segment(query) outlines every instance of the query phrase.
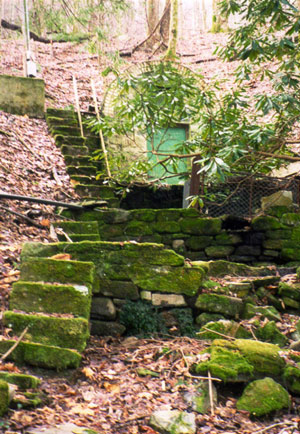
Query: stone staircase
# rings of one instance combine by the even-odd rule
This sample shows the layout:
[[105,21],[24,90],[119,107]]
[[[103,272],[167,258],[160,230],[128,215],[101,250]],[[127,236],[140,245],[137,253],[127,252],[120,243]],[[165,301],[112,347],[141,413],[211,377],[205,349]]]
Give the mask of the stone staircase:
[[[66,254],[57,259],[47,258],[30,258],[22,263],[19,282],[14,283],[10,298],[10,310],[3,313],[3,325],[11,330],[11,334],[18,337],[27,330],[22,340],[11,354],[10,358],[20,364],[25,363],[35,366],[59,370],[69,368],[75,368],[79,366],[81,359],[81,353],[85,348],[89,335],[89,321],[92,292],[94,281],[94,264],[89,262],[65,260]],[[0,344],[0,354],[5,352],[17,341],[11,340],[2,340]]]
[[119,200],[116,196],[113,188],[103,184],[97,177],[97,172],[103,170],[103,165],[101,157],[98,161],[92,160],[95,152],[100,150],[100,144],[99,137],[92,134],[91,131],[84,127],[85,138],[81,136],[81,132],[79,127],[76,113],[71,110],[54,109],[48,108],[46,115],[46,119],[50,133],[54,137],[56,145],[60,148],[65,160],[67,168],[67,172],[73,182],[76,193],[80,196],[82,200],[105,200],[110,208],[119,206]]
[[100,241],[100,238],[98,222],[94,221],[60,221],[52,223],[56,231],[59,241],[68,241],[69,237],[73,242],[86,241]]

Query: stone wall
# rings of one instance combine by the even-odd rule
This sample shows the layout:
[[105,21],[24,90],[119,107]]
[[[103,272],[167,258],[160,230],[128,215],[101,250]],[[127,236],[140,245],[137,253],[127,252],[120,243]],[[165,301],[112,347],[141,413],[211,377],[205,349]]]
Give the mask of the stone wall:
[[300,259],[300,215],[285,207],[273,207],[268,216],[262,215],[255,218],[251,221],[244,219],[227,216],[219,218],[204,217],[194,209],[163,209],[159,210],[143,209],[127,211],[119,209],[103,209],[74,214],[69,211],[64,211],[62,215],[82,221],[97,221],[101,240],[108,241],[128,241],[161,243],[187,258],[194,260],[203,260],[224,259],[235,262],[251,263],[262,262],[272,262],[280,264]]

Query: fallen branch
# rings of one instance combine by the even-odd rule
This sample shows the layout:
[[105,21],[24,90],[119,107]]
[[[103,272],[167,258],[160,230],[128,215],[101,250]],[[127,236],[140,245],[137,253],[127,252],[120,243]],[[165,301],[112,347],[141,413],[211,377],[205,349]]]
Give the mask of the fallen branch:
[[45,227],[37,223],[33,220],[27,216],[24,216],[26,215],[14,211],[8,208],[1,206],[0,205],[0,210],[2,210],[14,215],[25,220],[31,224],[32,225],[40,229],[45,229]]
[[25,201],[36,203],[44,204],[46,205],[59,206],[75,210],[84,210],[86,207],[74,204],[67,203],[39,198],[17,195],[5,193],[0,191],[0,199],[16,200]]
[[296,429],[298,428],[298,424],[295,422],[279,422],[281,423],[276,423],[268,426],[260,430],[254,432],[251,434],[261,434],[273,428],[281,426],[291,426]]
[[28,325],[23,331],[17,340],[14,344],[5,354],[1,356],[0,361],[1,362],[3,362],[14,350],[19,344],[20,343],[27,332],[28,330]]
[[210,407],[210,411],[212,416],[214,416],[214,404],[213,395],[212,380],[210,371],[208,369],[208,379],[209,391]]
[[195,334],[199,335],[203,334],[206,330],[207,331],[210,332],[214,333],[222,337],[233,340],[236,340],[236,338],[221,333],[205,327],[202,328],[205,330],[205,331],[201,332],[198,332]]
[[210,58],[206,59],[200,59],[194,62],[196,64],[210,62],[215,61],[218,59],[216,58]]

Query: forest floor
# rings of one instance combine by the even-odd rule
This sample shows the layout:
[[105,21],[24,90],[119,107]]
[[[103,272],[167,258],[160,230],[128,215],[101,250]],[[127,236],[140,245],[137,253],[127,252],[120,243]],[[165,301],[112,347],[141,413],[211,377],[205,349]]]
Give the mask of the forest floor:
[[[173,409],[191,410],[184,399],[185,392],[193,390],[196,381],[188,372],[188,355],[195,354],[205,348],[205,342],[196,339],[162,336],[151,339],[123,338],[117,339],[92,337],[84,355],[82,366],[78,370],[62,374],[38,370],[30,371],[42,378],[41,390],[46,394],[45,406],[31,410],[18,409],[9,411],[8,417],[0,419],[0,432],[25,434],[31,429],[62,424],[68,422],[93,429],[98,433],[117,434],[156,434],[148,425],[149,417],[154,410],[163,406]],[[69,202],[78,200],[65,169],[63,158],[49,134],[44,120],[30,119],[25,116],[15,116],[0,111],[0,191],[9,193],[54,199]],[[35,42],[33,48],[39,68],[39,77],[46,81],[46,107],[65,107],[75,105],[72,84],[72,74],[77,78],[81,108],[86,111],[92,102],[89,78],[94,78],[99,99],[103,99],[108,82],[99,73],[112,63],[108,58],[89,53],[86,46],[67,43],[44,44]],[[11,285],[18,277],[19,254],[23,243],[27,241],[51,242],[49,223],[56,218],[53,207],[17,201],[0,200],[0,315],[6,308]],[[242,433],[262,433],[279,434],[300,433],[296,426],[299,420],[300,399],[294,398],[292,406],[288,411],[263,420],[250,419],[247,413],[235,410],[235,403],[240,390],[218,388],[219,402],[214,414],[197,415],[197,433],[223,434]],[[214,57],[214,43],[222,43],[225,35],[198,34],[180,44],[179,49],[184,64],[194,70],[200,70],[207,79],[217,74],[221,79],[230,76],[235,66],[234,62],[227,65]],[[23,75],[23,41],[8,33],[2,35],[0,50],[1,63],[0,74]],[[129,67],[133,64],[155,58],[150,52],[138,51],[131,57],[123,58],[122,68]],[[140,377],[136,370],[139,366],[157,372],[157,377]],[[30,223],[10,211],[21,213],[35,222]],[[128,41],[122,48],[127,49],[135,45],[137,41]],[[19,369],[10,363],[2,367],[13,371]]]

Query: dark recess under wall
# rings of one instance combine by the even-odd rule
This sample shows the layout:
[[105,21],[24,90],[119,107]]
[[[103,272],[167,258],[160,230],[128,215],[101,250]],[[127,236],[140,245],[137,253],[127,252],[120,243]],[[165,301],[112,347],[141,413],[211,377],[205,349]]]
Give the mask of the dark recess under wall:
[[130,192],[121,200],[120,207],[121,208],[129,210],[134,209],[143,209],[148,208],[153,209],[176,208],[182,208],[183,194],[183,186],[176,185],[169,186],[152,188],[154,187],[142,187],[136,186],[132,187]]

